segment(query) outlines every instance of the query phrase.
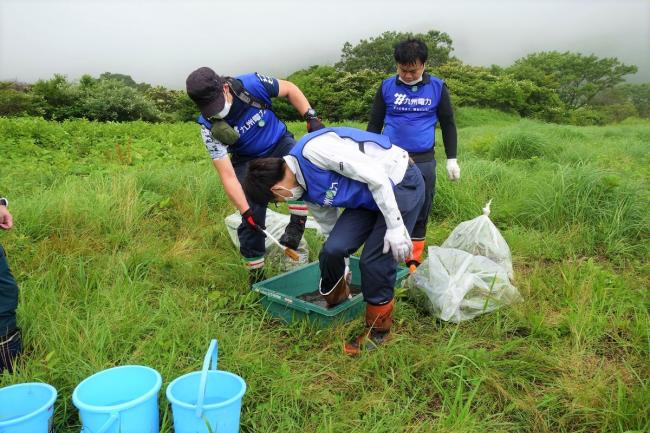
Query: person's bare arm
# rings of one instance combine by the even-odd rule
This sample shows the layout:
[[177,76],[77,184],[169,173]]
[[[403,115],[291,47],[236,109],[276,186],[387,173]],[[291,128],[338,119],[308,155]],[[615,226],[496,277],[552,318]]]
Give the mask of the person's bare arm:
[[303,117],[309,108],[311,108],[309,102],[301,90],[294,84],[288,81],[284,80],[278,80],[279,85],[278,96],[287,98],[290,103],[292,104],[299,114],[301,118]]
[[242,214],[250,208],[241,185],[236,176],[234,168],[229,158],[222,158],[224,159],[213,160],[213,164],[220,178],[226,193],[230,201],[238,210]]

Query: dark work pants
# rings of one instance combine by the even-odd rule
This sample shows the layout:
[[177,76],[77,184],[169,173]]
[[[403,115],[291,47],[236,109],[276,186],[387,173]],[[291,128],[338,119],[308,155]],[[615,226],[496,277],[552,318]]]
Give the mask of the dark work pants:
[[424,203],[419,214],[412,233],[412,240],[425,240],[427,225],[435,194],[436,174],[436,163],[435,159],[429,160],[431,161],[416,162],[416,164],[422,174],[424,182]]
[[18,287],[14,278],[12,275],[8,266],[4,249],[0,245],[0,372],[7,367],[11,372],[12,361],[21,350],[21,340],[16,321],[16,310],[18,302]]
[[18,302],[18,287],[14,278],[9,269],[5,252],[0,244],[0,340],[6,335],[16,330],[16,310]]
[[[334,286],[344,273],[345,266],[344,257],[348,256],[364,245],[360,260],[361,288],[365,301],[371,304],[380,305],[390,302],[393,298],[393,294],[396,277],[397,263],[390,252],[383,254],[384,237],[386,232],[385,219],[380,211],[372,211],[364,209],[346,209],[340,216],[323,246],[319,256],[322,281],[320,286],[328,290]],[[424,183],[421,173],[415,165],[409,165],[402,182],[395,186],[394,191],[398,207],[407,230],[411,233],[424,201]]]
[[[265,236],[248,225],[242,222],[237,230],[240,246],[240,253],[246,258],[252,258],[263,257],[265,253]],[[282,157],[287,155],[294,146],[296,142],[292,134],[288,130],[282,138],[278,141],[269,154],[263,157]],[[249,161],[260,157],[244,157],[233,154],[232,162],[238,181],[243,184],[248,168]],[[268,203],[256,203],[247,197],[248,202],[251,208],[255,222],[260,225],[265,226],[266,210]]]

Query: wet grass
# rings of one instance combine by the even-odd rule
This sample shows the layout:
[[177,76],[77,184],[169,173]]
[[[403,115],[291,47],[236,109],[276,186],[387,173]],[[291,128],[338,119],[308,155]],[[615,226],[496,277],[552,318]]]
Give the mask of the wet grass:
[[[243,432],[642,432],[650,429],[648,288],[650,284],[648,199],[650,122],[632,122],[608,127],[574,127],[544,124],[472,109],[458,115],[464,119],[459,131],[461,182],[447,182],[442,147],[438,148],[438,192],[427,236],[430,244],[439,244],[459,222],[477,216],[486,200],[493,197],[492,216],[512,248],[517,285],[525,302],[458,325],[436,321],[398,291],[395,340],[380,351],[353,360],[341,355],[342,342],[360,328],[360,320],[322,331],[303,322],[286,326],[265,314],[256,295],[248,290],[246,272],[222,222],[231,211],[193,125],[95,124],[80,121],[57,124],[31,119],[0,119],[2,166],[0,174],[3,195],[10,196],[16,227],[0,237],[21,287],[19,318],[27,348],[16,375],[0,375],[0,386],[27,381],[44,381],[58,388],[55,421],[58,433],[80,431],[78,414],[71,402],[72,390],[82,379],[103,368],[130,363],[149,365],[163,374],[163,386],[184,373],[199,370],[210,338],[219,338],[220,368],[242,375],[248,385],[241,419]],[[172,432],[171,412],[161,392],[161,432]],[[312,233],[308,237],[313,256],[320,242]],[[298,134],[302,134],[303,123],[289,125]]]

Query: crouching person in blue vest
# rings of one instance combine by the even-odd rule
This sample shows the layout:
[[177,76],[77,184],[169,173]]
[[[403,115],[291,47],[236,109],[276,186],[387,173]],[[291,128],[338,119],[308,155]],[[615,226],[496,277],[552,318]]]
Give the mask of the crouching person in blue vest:
[[[271,97],[285,97],[307,121],[307,130],[322,128],[319,118],[300,89],[290,82],[252,73],[234,77],[219,76],[211,68],[203,67],[191,72],[186,81],[187,93],[202,113],[197,120],[201,127],[201,135],[229,199],[242,215],[242,222],[237,231],[240,245],[240,252],[246,261],[251,285],[264,278],[265,236],[261,231],[265,223],[267,201],[256,202],[246,197],[241,187],[249,162],[259,157],[280,157],[286,155],[295,143],[294,137],[271,109]],[[303,235],[308,209],[303,202],[289,202],[290,222],[279,242],[290,248],[296,249]]]
[[[330,306],[344,302],[350,295],[346,258],[364,245],[360,260],[361,288],[366,303],[365,332],[344,345],[344,352],[354,355],[382,344],[390,335],[394,303],[394,288],[398,263],[411,254],[412,246],[410,235],[424,201],[424,184],[421,173],[409,158],[408,152],[390,143],[389,137],[346,127],[336,127],[323,129],[304,135],[286,157],[259,159],[251,163],[244,185],[246,194],[258,201],[284,201],[302,198],[328,236],[320,252],[320,292]],[[339,216],[336,207],[345,209]]]

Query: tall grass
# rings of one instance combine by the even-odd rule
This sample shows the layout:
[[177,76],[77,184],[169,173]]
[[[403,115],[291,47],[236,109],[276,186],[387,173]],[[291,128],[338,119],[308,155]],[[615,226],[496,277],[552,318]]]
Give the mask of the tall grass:
[[[59,390],[54,423],[60,433],[80,431],[78,414],[71,403],[72,390],[81,380],[98,370],[120,364],[146,364],[160,371],[165,385],[184,373],[198,370],[210,338],[220,339],[220,368],[240,374],[248,384],[241,421],[243,432],[638,432],[650,430],[648,284],[648,171],[642,138],[650,129],[647,123],[601,128],[566,127],[512,119],[482,125],[477,121],[459,130],[461,181],[453,184],[445,179],[443,148],[439,147],[438,191],[427,235],[431,243],[439,243],[459,221],[475,217],[488,199],[494,197],[492,217],[512,247],[517,285],[526,302],[457,325],[436,321],[398,292],[394,341],[375,353],[352,360],[341,355],[341,343],[360,330],[360,320],[321,331],[305,323],[283,324],[265,314],[255,293],[250,292],[239,254],[230,242],[222,221],[232,210],[205,155],[195,125],[99,124],[77,121],[60,124],[30,119],[0,119],[0,128],[8,138],[0,144],[3,157],[11,160],[0,169],[2,192],[10,197],[17,226],[1,238],[21,287],[19,318],[26,345],[17,374],[0,376],[0,386],[33,380],[49,382]],[[543,138],[541,149],[554,148],[525,158],[491,158],[495,142],[521,132]],[[171,411],[161,393],[161,432],[172,432]],[[289,127],[300,135],[305,125],[296,122]],[[477,120],[494,114],[470,113]],[[310,237],[310,247],[317,248],[319,240]]]

